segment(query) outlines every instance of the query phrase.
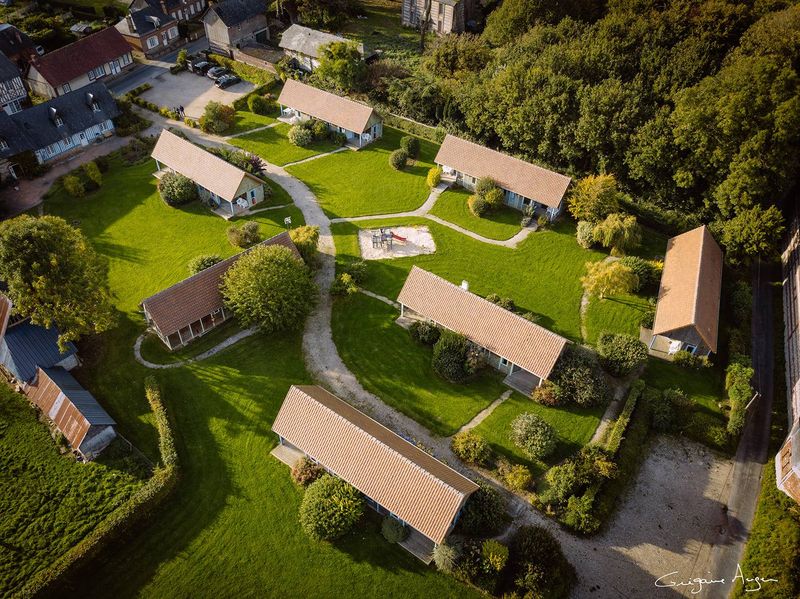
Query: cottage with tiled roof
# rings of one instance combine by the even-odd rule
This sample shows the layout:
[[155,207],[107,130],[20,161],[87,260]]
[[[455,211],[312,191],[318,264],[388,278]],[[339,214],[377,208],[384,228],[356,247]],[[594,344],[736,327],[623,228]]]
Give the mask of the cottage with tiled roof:
[[[253,249],[251,248],[214,265],[146,299],[141,302],[145,318],[151,330],[172,350],[183,346],[229,319],[233,315],[225,309],[220,287],[224,274],[240,257]],[[279,245],[289,248],[299,259],[300,255],[288,233],[284,232],[253,247]]]
[[672,238],[668,241],[651,338],[648,345],[652,354],[669,357],[679,351],[687,351],[693,355],[704,356],[717,351],[719,314],[722,279],[723,253],[706,226],[702,226]]
[[505,191],[505,204],[519,210],[531,209],[544,212],[551,221],[562,212],[564,205],[564,197],[571,180],[570,178],[517,158],[455,136],[447,134],[435,158],[435,163],[442,167],[445,181],[450,179],[470,190],[474,189],[478,180],[485,177],[490,177]]
[[33,93],[46,98],[54,98],[89,85],[97,81],[109,79],[132,67],[133,59],[129,44],[114,27],[110,27],[40,57],[33,58],[26,79]]
[[[307,72],[312,72],[319,64],[320,51],[322,47],[334,43],[347,43],[352,41],[346,38],[313,29],[297,24],[293,24],[282,34],[279,46],[287,57],[293,60],[297,67]],[[359,49],[363,57],[363,44],[359,44]]]
[[0,53],[0,108],[7,114],[12,114],[21,110],[23,104],[28,100],[28,93],[23,83],[21,74],[17,66],[8,58],[4,55]]
[[429,563],[434,545],[442,543],[453,528],[468,497],[479,489],[476,484],[363,413],[319,386],[291,386],[271,428],[279,436],[280,444],[272,454],[291,466],[304,454],[333,474],[346,481],[365,495],[368,505],[380,513],[394,517],[412,529],[411,535],[401,544]]
[[290,122],[313,118],[325,122],[330,129],[344,134],[349,144],[359,149],[382,136],[382,120],[372,107],[365,105],[294,80],[289,79],[285,83],[278,100],[281,112],[281,119]]
[[210,50],[233,58],[233,50],[245,46],[249,43],[266,44],[269,40],[269,31],[267,25],[267,4],[262,0],[223,0],[210,6],[203,18],[204,27]]
[[444,328],[463,335],[475,345],[483,349],[485,357],[490,364],[499,370],[508,374],[504,383],[526,394],[549,377],[568,340],[469,291],[466,281],[459,286],[421,268],[413,266],[397,299],[401,307],[401,317],[429,320]]
[[202,200],[212,203],[221,210],[222,215],[233,216],[246,210],[264,200],[264,182],[259,178],[233,165],[219,157],[184,139],[166,130],[162,131],[151,155],[156,161],[158,169],[154,175],[160,179],[167,171],[181,174],[195,182]]

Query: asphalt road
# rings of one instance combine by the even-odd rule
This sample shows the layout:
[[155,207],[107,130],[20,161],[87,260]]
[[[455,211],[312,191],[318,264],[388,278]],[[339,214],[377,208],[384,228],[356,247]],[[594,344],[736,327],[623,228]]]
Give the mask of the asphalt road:
[[[692,575],[708,578],[726,578],[729,582],[737,573],[737,566],[741,561],[753,519],[761,483],[763,467],[767,460],[772,404],[774,397],[773,379],[774,363],[773,297],[774,289],[769,283],[780,279],[779,269],[776,265],[755,264],[752,270],[753,299],[752,338],[752,352],[755,374],[754,386],[761,395],[750,407],[745,428],[735,455],[733,472],[720,499],[728,507],[725,516],[728,524],[720,526],[712,538],[706,539],[704,549],[698,556]],[[727,584],[707,586],[701,596],[705,599],[722,599],[727,598],[733,586]],[[760,576],[759,572],[743,572],[745,577]]]
[[186,49],[191,54],[208,48],[207,38],[203,37],[156,60],[150,60],[145,63],[137,63],[132,70],[109,83],[108,87],[112,94],[121,95],[140,85],[153,79],[167,72],[170,64],[174,64],[181,49]]

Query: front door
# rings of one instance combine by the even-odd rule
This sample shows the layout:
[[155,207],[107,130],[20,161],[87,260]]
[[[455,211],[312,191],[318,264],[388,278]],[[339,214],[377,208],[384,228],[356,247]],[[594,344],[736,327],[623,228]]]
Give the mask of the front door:
[[80,135],[80,141],[82,146],[84,146],[88,145],[88,141],[84,132],[81,132]]

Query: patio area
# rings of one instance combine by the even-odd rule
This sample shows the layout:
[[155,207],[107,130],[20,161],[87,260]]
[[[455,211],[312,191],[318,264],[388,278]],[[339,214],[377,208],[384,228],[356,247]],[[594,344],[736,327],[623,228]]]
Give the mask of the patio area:
[[521,369],[509,374],[504,378],[503,383],[509,387],[521,393],[527,397],[530,397],[533,391],[539,384],[540,380],[536,375]]
[[435,546],[434,542],[414,529],[409,527],[409,534],[407,538],[398,544],[428,566],[433,560],[433,553]]
[[293,447],[283,444],[279,444],[269,453],[271,455],[283,463],[292,469],[299,459],[303,457],[303,452]]
[[640,327],[639,339],[648,347],[648,354],[665,360],[672,361],[674,354],[670,352],[671,339],[658,335],[654,336],[651,329]]

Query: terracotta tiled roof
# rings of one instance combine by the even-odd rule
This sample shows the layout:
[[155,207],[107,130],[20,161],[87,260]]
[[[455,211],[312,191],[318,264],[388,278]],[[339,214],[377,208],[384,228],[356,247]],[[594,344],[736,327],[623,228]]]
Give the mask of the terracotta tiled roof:
[[468,496],[478,489],[477,485],[340,399],[318,386],[293,386],[289,391],[273,424],[273,430],[279,435],[436,543],[442,542],[459,510]]
[[258,178],[231,164],[167,130],[162,130],[151,156],[160,163],[181,174],[227,201],[232,201],[236,199],[238,191],[243,181],[248,178],[260,184],[262,183]]
[[348,99],[290,79],[285,82],[278,100],[279,104],[298,110],[313,117],[357,133],[363,133],[367,128],[370,120],[375,111],[370,107]]
[[705,225],[672,238],[668,241],[653,327],[653,334],[664,335],[685,327],[693,327],[712,351],[717,351],[719,313],[722,277],[723,254]]
[[109,27],[40,57],[33,58],[32,63],[39,73],[54,87],[71,81],[87,73],[93,69],[112,60],[131,52],[131,47],[115,27]]
[[414,266],[405,282],[397,301],[408,308],[448,329],[463,335],[481,347],[485,348],[544,380],[548,378],[567,341],[562,337],[429,272]]
[[[224,274],[240,257],[254,248],[250,248],[194,275],[142,301],[141,305],[146,309],[154,324],[163,336],[168,336],[212,313],[223,306],[223,299],[219,288]],[[288,233],[284,232],[253,247],[279,245],[290,248],[299,259],[300,256]]]
[[437,164],[453,168],[462,173],[478,178],[491,177],[503,188],[551,207],[558,207],[571,181],[569,177],[560,174],[486,147],[448,134],[442,144],[435,159]]

